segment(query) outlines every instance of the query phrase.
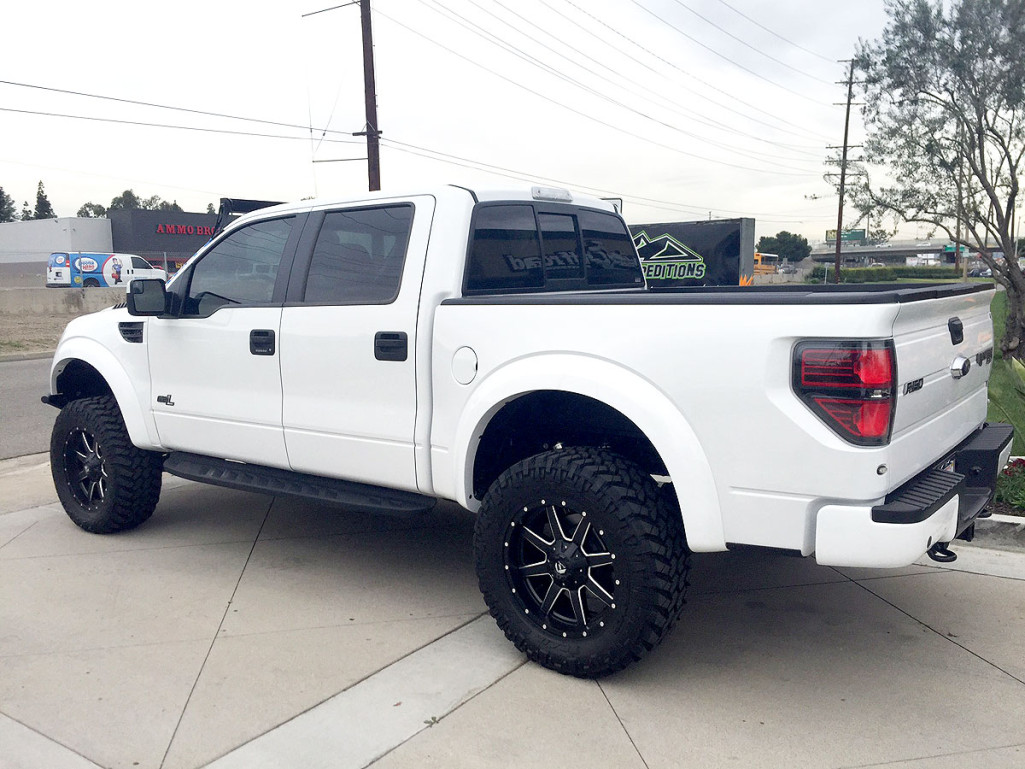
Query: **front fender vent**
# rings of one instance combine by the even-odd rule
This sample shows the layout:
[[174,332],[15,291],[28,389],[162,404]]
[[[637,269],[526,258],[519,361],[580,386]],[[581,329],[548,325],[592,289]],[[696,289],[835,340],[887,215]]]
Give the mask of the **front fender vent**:
[[143,342],[143,322],[121,322],[118,324],[120,333],[126,342],[140,344]]

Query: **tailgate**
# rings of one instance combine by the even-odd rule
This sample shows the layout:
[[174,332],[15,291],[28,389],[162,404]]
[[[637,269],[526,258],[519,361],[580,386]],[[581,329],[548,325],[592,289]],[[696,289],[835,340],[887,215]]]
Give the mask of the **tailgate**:
[[893,329],[897,360],[898,394],[893,430],[894,438],[944,413],[987,386],[993,359],[994,337],[989,305],[994,295],[990,290],[974,293],[901,304]]

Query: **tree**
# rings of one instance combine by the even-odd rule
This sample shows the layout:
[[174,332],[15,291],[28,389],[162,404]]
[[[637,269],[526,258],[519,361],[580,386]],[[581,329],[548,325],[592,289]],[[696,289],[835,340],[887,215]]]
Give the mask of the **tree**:
[[140,202],[140,207],[144,210],[177,211],[183,211],[176,202],[163,201],[159,196],[155,195]]
[[7,194],[1,186],[0,189],[0,223],[9,222],[14,221],[17,217],[16,205],[14,199]]
[[58,218],[46,195],[43,182],[39,181],[37,188],[36,204],[33,212],[31,218],[38,220]]
[[164,201],[157,195],[142,199],[130,189],[112,199],[110,206],[107,210],[150,210],[173,211],[181,212],[183,209],[175,202]]
[[867,134],[864,143],[864,159],[851,179],[852,200],[864,216],[927,224],[977,251],[1008,294],[1008,315],[1000,347],[1003,354],[1025,360],[1025,278],[1015,258],[998,259],[996,251],[1009,255],[1017,252],[1012,234],[1025,146],[1025,12],[1025,4],[1017,0],[887,0],[888,23],[879,40],[860,43],[856,58]]
[[19,215],[19,219],[23,221],[27,221],[33,218],[32,214],[32,210],[29,205],[28,201],[23,201],[22,209]]
[[100,204],[89,202],[87,202],[79,208],[76,215],[79,217],[88,218],[102,218],[106,216],[107,209]]
[[120,195],[113,198],[107,210],[132,210],[141,208],[141,202],[138,196],[131,189],[127,189]]
[[207,214],[216,214],[217,212],[212,203],[208,203],[208,205],[206,211]]
[[808,257],[811,252],[811,247],[806,238],[786,231],[781,231],[775,236],[762,236],[757,243],[756,250],[760,252],[776,254],[792,263],[797,263]]

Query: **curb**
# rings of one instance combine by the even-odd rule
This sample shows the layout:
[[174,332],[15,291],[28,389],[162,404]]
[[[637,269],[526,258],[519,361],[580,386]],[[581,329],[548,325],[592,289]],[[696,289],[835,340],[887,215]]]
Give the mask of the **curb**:
[[0,363],[5,362],[26,361],[52,358],[56,350],[42,351],[19,353],[0,353]]

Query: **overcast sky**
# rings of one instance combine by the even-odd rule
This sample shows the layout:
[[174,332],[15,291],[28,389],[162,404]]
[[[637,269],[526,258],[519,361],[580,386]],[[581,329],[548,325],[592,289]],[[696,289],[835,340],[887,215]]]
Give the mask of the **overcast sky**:
[[[401,191],[433,183],[503,186],[531,180],[624,199],[629,223],[751,216],[759,236],[787,229],[819,242],[836,223],[836,196],[823,179],[826,146],[842,143],[845,65],[859,38],[876,39],[886,23],[883,0],[409,0],[372,0],[383,190]],[[316,162],[365,157],[365,143],[349,135],[365,125],[359,5],[308,15],[346,0],[180,0],[170,3],[57,1],[5,3],[0,92],[0,186],[18,202],[33,205],[39,179],[59,216],[72,216],[86,200],[106,205],[125,189],[178,202],[186,211],[203,211],[222,196],[285,200],[314,196],[345,196],[367,190],[366,162]],[[852,115],[852,144],[863,136],[857,112]]]

